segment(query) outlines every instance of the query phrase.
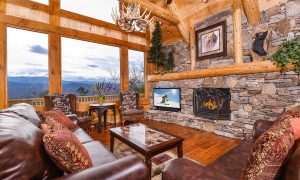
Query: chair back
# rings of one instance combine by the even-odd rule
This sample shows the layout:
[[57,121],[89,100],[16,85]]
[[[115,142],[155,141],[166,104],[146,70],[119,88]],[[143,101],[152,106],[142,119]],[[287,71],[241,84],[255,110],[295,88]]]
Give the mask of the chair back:
[[121,106],[125,108],[126,109],[136,109],[139,105],[139,93],[135,92],[126,91],[122,91],[120,94],[121,104]]
[[66,114],[74,114],[76,111],[76,95],[74,94],[51,94],[53,95],[48,95],[44,97],[45,103],[45,111],[49,111],[55,109],[61,110],[62,111]]

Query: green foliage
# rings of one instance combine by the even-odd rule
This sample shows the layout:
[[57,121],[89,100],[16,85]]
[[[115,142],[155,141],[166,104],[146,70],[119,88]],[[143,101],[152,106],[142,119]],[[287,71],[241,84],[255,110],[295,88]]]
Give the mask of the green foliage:
[[168,71],[172,71],[174,67],[174,59],[173,52],[170,52],[168,55],[165,65],[164,65],[166,70]]
[[162,51],[163,46],[162,43],[162,39],[160,23],[157,22],[156,25],[154,32],[153,31],[152,36],[151,43],[152,45],[149,51],[149,57],[148,62],[150,63],[154,63],[156,66],[156,68],[163,65],[166,58],[165,59],[165,55]]
[[87,95],[88,91],[89,93],[89,90],[82,86],[80,86],[80,87],[76,89],[76,91],[80,96],[84,96]]
[[276,65],[281,68],[282,71],[286,71],[287,69],[286,65],[287,66],[290,63],[294,65],[294,71],[299,74],[300,74],[300,37],[297,37],[297,38],[291,41],[289,41],[283,44],[281,48],[273,55],[269,58],[268,59],[274,63]]

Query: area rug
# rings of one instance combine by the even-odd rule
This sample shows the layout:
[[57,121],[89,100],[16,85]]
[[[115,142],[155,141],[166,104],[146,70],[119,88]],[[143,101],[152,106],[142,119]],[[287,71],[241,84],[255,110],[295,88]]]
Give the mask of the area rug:
[[[152,180],[160,180],[161,178],[161,173],[165,166],[172,160],[178,158],[177,154],[171,151],[167,151],[165,152],[153,157],[152,160],[152,170],[151,174]],[[124,157],[130,155],[134,155],[144,160],[144,157],[140,154],[125,144],[116,139],[115,140],[114,149],[114,153],[113,154],[118,158]]]

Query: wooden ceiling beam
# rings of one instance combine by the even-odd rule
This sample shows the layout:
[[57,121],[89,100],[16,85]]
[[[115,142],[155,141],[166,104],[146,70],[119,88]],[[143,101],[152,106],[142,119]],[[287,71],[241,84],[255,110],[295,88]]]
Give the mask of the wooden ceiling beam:
[[176,25],[180,23],[178,17],[168,10],[161,7],[148,1],[144,0],[140,1],[136,0],[122,0],[123,2],[130,3],[134,3],[136,2],[140,3],[141,7],[144,8],[145,8],[151,11],[152,15],[156,16],[169,22],[173,25]]
[[178,16],[178,18],[180,22],[177,26],[178,29],[183,39],[186,43],[189,43],[190,41],[189,37],[189,33],[188,29],[189,29],[185,24],[183,19],[178,15],[178,12],[176,2],[174,2],[170,4],[169,3],[168,7],[171,11],[172,12],[177,16]]
[[196,23],[204,19],[208,16],[210,16],[217,13],[218,12],[223,10],[228,9],[232,7],[232,0],[220,0],[218,1],[211,1],[215,3],[207,3],[207,5],[203,8],[195,8],[190,10],[191,14],[190,12],[189,16],[184,17],[184,18],[189,20],[190,19],[195,19],[195,23]]
[[260,19],[260,12],[258,0],[242,0],[242,4],[243,6],[244,12],[247,18],[249,23],[253,25],[255,25],[259,23]]

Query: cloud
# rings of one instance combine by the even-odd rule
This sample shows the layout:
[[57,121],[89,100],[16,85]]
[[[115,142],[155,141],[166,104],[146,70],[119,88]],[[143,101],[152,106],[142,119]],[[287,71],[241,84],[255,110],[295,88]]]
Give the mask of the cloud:
[[97,65],[87,65],[88,67],[95,68],[100,67]]
[[39,45],[33,45],[32,47],[31,45],[30,52],[31,52],[44,55],[48,55],[48,49],[45,48]]

